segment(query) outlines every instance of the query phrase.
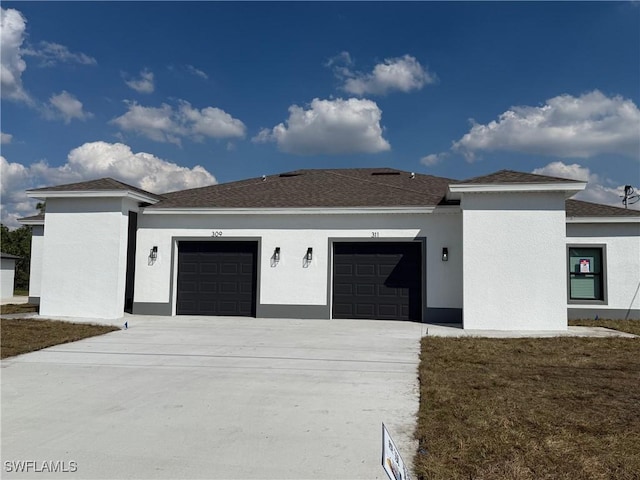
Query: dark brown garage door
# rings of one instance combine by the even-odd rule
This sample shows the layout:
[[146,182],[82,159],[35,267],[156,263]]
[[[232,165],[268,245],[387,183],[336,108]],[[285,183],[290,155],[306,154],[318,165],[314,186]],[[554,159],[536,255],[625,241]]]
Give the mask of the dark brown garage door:
[[392,243],[349,243],[334,243],[333,282],[333,318],[377,319],[394,320],[410,320],[421,321],[422,299],[422,263],[421,244],[416,242]]
[[204,242],[182,241],[178,247],[177,314],[190,315],[255,316],[256,296],[256,274],[257,242],[237,242],[215,241]]

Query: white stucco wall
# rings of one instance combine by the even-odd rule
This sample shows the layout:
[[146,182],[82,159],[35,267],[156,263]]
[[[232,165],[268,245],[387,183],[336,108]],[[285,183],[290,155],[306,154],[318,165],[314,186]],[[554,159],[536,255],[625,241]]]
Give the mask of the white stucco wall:
[[463,322],[465,329],[530,330],[563,330],[567,329],[565,213],[563,193],[465,193],[462,198],[464,259],[463,266],[464,299]]
[[44,225],[34,225],[32,228],[31,253],[30,264],[29,291],[29,297],[39,298],[41,294],[42,264],[43,260],[44,232]]
[[123,316],[126,260],[128,209],[137,209],[136,203],[120,198],[47,198],[46,229],[43,252],[40,315],[50,315],[92,318],[115,319]]
[[[177,260],[175,239],[194,240],[212,238],[212,232],[222,232],[218,240],[233,239],[260,240],[259,265],[259,303],[274,305],[327,305],[330,299],[328,294],[331,256],[328,239],[346,239],[358,241],[382,241],[396,239],[405,240],[420,237],[427,237],[427,306],[441,308],[462,308],[461,214],[445,208],[442,213],[423,214],[366,215],[362,214],[324,215],[313,214],[263,215],[164,215],[143,213],[139,218],[137,245],[135,302],[164,303],[171,302],[175,314],[175,284],[177,272]],[[313,261],[305,268],[303,259],[308,247],[313,247]],[[152,246],[158,246],[158,258],[152,265],[147,258]],[[276,247],[281,248],[281,260],[273,267],[271,258]],[[441,262],[441,247],[448,247],[450,258],[448,262]],[[372,232],[378,232],[379,238],[372,238]]]
[[16,259],[2,258],[0,261],[0,297],[3,299],[7,299],[13,297],[15,276],[15,269]]
[[581,303],[574,301],[568,304],[568,308],[585,308],[597,310],[636,310],[640,308],[640,223],[612,224],[603,223],[591,224],[576,224],[568,223],[567,228],[567,245],[571,246],[588,245],[596,245],[605,247],[606,277],[606,303],[602,304],[585,302]]

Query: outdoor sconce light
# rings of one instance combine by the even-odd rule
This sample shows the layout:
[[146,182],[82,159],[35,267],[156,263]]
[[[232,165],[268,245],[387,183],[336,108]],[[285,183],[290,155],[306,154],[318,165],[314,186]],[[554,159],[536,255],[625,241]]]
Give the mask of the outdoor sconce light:
[[312,254],[313,250],[312,247],[308,247],[305,257],[305,258],[309,263],[312,259]]
[[156,260],[157,258],[158,247],[157,246],[153,246],[150,251],[149,258],[152,260]]
[[279,262],[280,260],[280,247],[275,247],[274,253],[273,256],[275,262]]
[[442,250],[442,261],[448,261],[449,258],[448,249],[447,247],[443,247]]

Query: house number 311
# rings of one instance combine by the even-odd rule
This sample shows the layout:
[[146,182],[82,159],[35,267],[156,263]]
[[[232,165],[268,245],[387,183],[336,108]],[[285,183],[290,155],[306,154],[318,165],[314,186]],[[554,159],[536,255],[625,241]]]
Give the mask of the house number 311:
[[212,237],[221,237],[223,235],[222,231],[213,231],[212,233]]
[[379,232],[375,231],[373,232],[371,232],[371,238],[379,238]]

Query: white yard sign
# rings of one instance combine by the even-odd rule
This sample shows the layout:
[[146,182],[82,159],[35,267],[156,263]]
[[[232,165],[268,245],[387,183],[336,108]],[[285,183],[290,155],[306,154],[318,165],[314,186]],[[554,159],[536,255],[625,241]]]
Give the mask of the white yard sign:
[[384,424],[382,424],[382,438],[383,442],[382,455],[382,465],[385,471],[391,480],[410,480],[409,472],[397,448]]

